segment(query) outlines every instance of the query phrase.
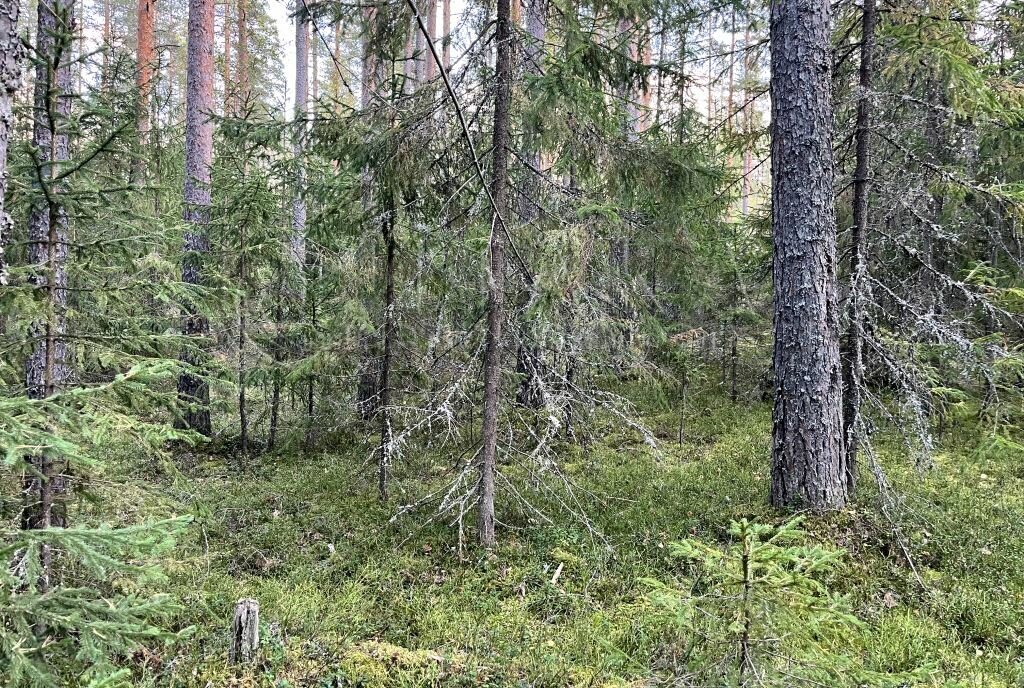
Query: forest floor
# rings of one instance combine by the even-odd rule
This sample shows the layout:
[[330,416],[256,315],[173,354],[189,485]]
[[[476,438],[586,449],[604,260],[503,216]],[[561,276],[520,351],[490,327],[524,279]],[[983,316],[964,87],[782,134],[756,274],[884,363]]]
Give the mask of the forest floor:
[[[196,517],[162,564],[169,580],[154,587],[169,591],[181,604],[173,623],[196,631],[154,654],[135,658],[136,686],[624,686],[712,684],[678,678],[680,631],[651,601],[652,579],[671,584],[680,578],[681,563],[670,554],[670,543],[688,537],[721,547],[731,520],[783,521],[766,505],[770,419],[766,405],[735,405],[710,394],[690,398],[684,443],[677,443],[679,413],[666,398],[648,400],[641,412],[662,443],[655,453],[619,422],[592,429],[598,441],[566,451],[562,460],[592,527],[559,512],[555,503],[540,504],[556,525],[531,524],[530,510],[499,505],[499,549],[489,554],[467,544],[460,557],[457,527],[425,510],[390,521],[397,507],[450,479],[452,456],[411,459],[398,467],[395,495],[388,506],[378,503],[368,444],[339,437],[343,452],[258,457],[242,468],[221,456],[205,456],[176,474],[150,469],[128,487],[111,488],[102,507],[108,519],[112,503],[124,523],[186,512]],[[845,595],[864,628],[835,651],[868,670],[904,676],[894,684],[940,686],[1024,686],[1024,456],[978,449],[981,440],[953,422],[931,468],[919,471],[900,443],[880,441],[879,453],[902,506],[897,515],[903,539],[879,509],[878,491],[866,473],[855,505],[843,513],[805,522],[811,540],[847,550],[840,570],[828,583]],[[263,645],[258,663],[243,671],[226,665],[232,605],[241,597],[255,597],[261,604]]]

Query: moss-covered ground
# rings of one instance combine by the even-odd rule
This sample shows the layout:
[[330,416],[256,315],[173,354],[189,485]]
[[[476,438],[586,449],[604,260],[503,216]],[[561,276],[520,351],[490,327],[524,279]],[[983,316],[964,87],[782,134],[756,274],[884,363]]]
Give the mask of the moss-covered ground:
[[[684,441],[678,442],[679,410],[666,398],[648,400],[641,412],[661,443],[655,452],[619,422],[592,428],[590,444],[561,448],[561,463],[576,485],[570,510],[553,496],[534,505],[554,522],[549,524],[502,489],[499,495],[499,548],[487,553],[472,545],[472,521],[464,523],[465,543],[460,546],[459,525],[426,507],[392,520],[399,507],[446,483],[455,458],[449,452],[410,452],[396,470],[396,493],[386,506],[377,500],[369,445],[351,436],[332,438],[329,451],[261,456],[244,462],[220,455],[201,455],[174,472],[124,459],[110,470],[139,476],[127,486],[111,486],[96,519],[116,512],[124,522],[187,513],[195,518],[162,563],[168,581],[158,584],[181,603],[172,623],[195,629],[177,643],[133,658],[136,685],[185,686],[598,686],[685,685],[672,649],[679,630],[652,605],[649,578],[671,583],[679,578],[681,563],[670,555],[669,543],[687,537],[722,544],[730,522],[743,517],[776,524],[784,518],[767,507],[769,411],[766,406],[733,405],[712,394],[692,396],[684,414]],[[963,419],[953,418],[932,466],[921,469],[897,440],[875,440],[897,501],[887,517],[870,473],[865,470],[856,504],[841,514],[806,520],[810,539],[847,550],[839,573],[829,580],[865,625],[855,640],[833,650],[874,672],[910,673],[904,682],[917,686],[1024,686],[1024,458],[1009,451],[981,451],[967,410]],[[245,670],[227,666],[228,629],[234,601],[252,596],[260,601],[264,641],[258,662]],[[586,513],[590,525],[569,513]],[[502,467],[519,479],[516,466]]]

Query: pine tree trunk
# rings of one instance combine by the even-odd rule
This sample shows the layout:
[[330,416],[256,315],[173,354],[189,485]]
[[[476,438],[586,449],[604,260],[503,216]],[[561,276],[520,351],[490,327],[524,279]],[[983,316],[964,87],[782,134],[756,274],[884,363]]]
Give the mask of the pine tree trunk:
[[[427,32],[432,42],[437,40],[436,22],[437,16],[437,0],[426,0],[426,22]],[[425,68],[425,81],[430,82],[436,77],[437,67],[428,47],[426,50],[424,57],[426,63]]]
[[841,376],[838,341],[838,312],[836,290],[836,232],[832,146],[833,120],[831,94],[830,4],[815,0],[774,0],[771,5],[771,152],[772,162],[775,402],[774,406],[771,499],[773,506],[820,510],[843,508],[847,500],[845,457],[843,453]]
[[0,11],[0,287],[8,284],[5,251],[13,225],[6,206],[6,194],[8,183],[7,163],[8,151],[14,126],[14,101],[21,82],[21,62],[25,52],[17,32],[20,2],[8,2]]
[[877,14],[875,0],[865,0],[862,18],[862,39],[860,51],[859,86],[860,91],[856,119],[856,165],[854,178],[853,218],[849,258],[850,286],[850,308],[848,329],[842,355],[844,388],[843,411],[847,489],[852,494],[856,486],[859,437],[858,429],[863,381],[863,344],[861,333],[864,320],[864,309],[861,292],[866,264],[864,245],[867,232],[870,184],[871,93],[872,86],[875,33]]
[[510,0],[497,0],[494,125],[493,134],[493,158],[491,196],[495,206],[492,215],[489,245],[488,286],[488,310],[484,365],[484,390],[481,461],[480,466],[478,535],[480,543],[487,548],[495,545],[495,482],[501,367],[500,355],[504,312],[505,248],[503,220],[507,203],[509,127],[512,78]]
[[[187,64],[184,201],[184,219],[188,227],[185,232],[182,280],[185,284],[197,286],[203,284],[203,261],[209,252],[208,228],[211,203],[211,174],[213,150],[213,125],[211,117],[213,111],[214,39],[214,0],[189,0]],[[195,348],[188,348],[181,357],[188,368],[178,379],[178,393],[180,401],[187,406],[180,424],[208,437],[211,433],[208,383],[200,374],[206,356]],[[184,335],[194,338],[193,346],[198,347],[209,332],[209,322],[192,303],[185,303]]]
[[[138,94],[136,116],[139,151],[145,150],[149,143],[150,121],[149,106],[151,87],[155,69],[154,30],[156,0],[138,0],[137,9],[137,24],[136,79]],[[132,173],[133,184],[145,184],[146,178],[145,160],[140,155],[133,160]]]
[[[71,0],[39,0],[36,45],[37,66],[35,75],[32,143],[38,162],[36,195],[29,215],[27,257],[31,271],[28,284],[44,294],[46,318],[30,325],[31,351],[26,361],[25,376],[27,396],[32,399],[44,399],[66,388],[71,381],[72,351],[67,339],[69,218],[61,200],[64,184],[58,180],[63,164],[71,159],[67,121],[70,117],[73,99],[73,81],[71,65],[75,2]],[[22,523],[24,529],[41,529],[65,526],[66,462],[51,454],[29,457],[24,487],[25,501]],[[41,555],[42,569],[39,585],[44,591],[50,587],[52,552],[45,544]]]

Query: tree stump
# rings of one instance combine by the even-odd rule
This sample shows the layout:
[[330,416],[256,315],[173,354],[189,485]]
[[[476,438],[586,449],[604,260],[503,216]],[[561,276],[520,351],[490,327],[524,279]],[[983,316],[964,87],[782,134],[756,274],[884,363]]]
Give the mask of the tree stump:
[[249,598],[243,598],[236,603],[231,630],[232,635],[228,658],[230,664],[248,663],[254,658],[259,644],[259,604],[257,600]]

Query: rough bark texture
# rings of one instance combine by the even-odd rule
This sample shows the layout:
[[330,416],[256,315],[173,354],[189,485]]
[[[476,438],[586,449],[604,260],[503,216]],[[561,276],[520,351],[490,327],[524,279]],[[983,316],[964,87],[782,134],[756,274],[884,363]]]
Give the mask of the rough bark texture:
[[[72,352],[67,340],[69,218],[61,200],[63,185],[58,179],[62,165],[71,159],[67,122],[71,114],[73,81],[70,63],[74,26],[74,3],[69,0],[39,0],[36,45],[37,64],[35,73],[32,144],[39,162],[37,190],[29,216],[27,258],[32,271],[28,282],[43,295],[46,317],[30,325],[31,351],[26,361],[25,378],[27,395],[34,400],[46,398],[68,387],[72,371]],[[29,457],[24,487],[25,499],[22,526],[28,530],[65,526],[66,462],[50,454]],[[49,588],[52,553],[45,544],[41,555],[43,570],[39,585],[44,590]]]
[[860,51],[859,84],[859,96],[856,120],[856,165],[854,177],[853,222],[849,252],[850,291],[849,298],[849,322],[842,356],[844,389],[843,411],[847,488],[851,495],[856,485],[859,437],[857,425],[859,420],[863,379],[863,342],[860,334],[865,319],[861,293],[866,266],[863,243],[867,232],[870,184],[871,97],[875,35],[877,16],[875,0],[865,0],[862,18],[862,39]]
[[833,179],[830,24],[830,5],[816,0],[773,0],[771,7],[771,151],[772,163],[775,404],[773,414],[773,435],[771,501],[775,506],[819,510],[842,508],[846,502],[845,458],[842,449],[841,384],[836,287],[836,229]]
[[[213,150],[213,125],[211,117],[213,111],[214,39],[214,0],[189,0],[187,63],[184,201],[184,219],[188,226],[185,233],[182,281],[189,285],[201,285],[203,281],[202,261],[209,250],[208,228],[211,202],[211,173]],[[208,382],[198,373],[204,362],[202,353],[191,347],[182,354],[182,361],[194,369],[181,374],[178,381],[178,398],[186,405],[181,425],[205,435],[211,434]],[[185,304],[184,335],[198,339],[203,338],[209,333],[209,322],[192,304]]]
[[[136,79],[138,98],[136,114],[137,130],[140,151],[145,149],[149,142],[150,124],[149,108],[151,87],[155,68],[154,32],[156,6],[156,0],[137,0],[137,39],[136,62],[137,66]],[[140,156],[133,161],[132,174],[133,183],[144,184],[146,173],[144,159]]]
[[259,604],[257,600],[250,598],[239,599],[235,607],[231,630],[231,639],[228,658],[230,664],[249,663],[255,658],[259,643]]
[[20,2],[7,2],[0,9],[0,286],[7,285],[6,265],[4,251],[11,231],[12,223],[6,209],[7,171],[7,154],[14,122],[13,107],[21,76],[21,61],[24,56],[24,50],[17,32]]
[[510,0],[497,0],[495,92],[491,197],[495,205],[492,216],[489,250],[488,283],[488,311],[484,366],[484,392],[481,459],[480,466],[478,535],[481,544],[488,548],[495,544],[495,479],[501,368],[500,356],[504,311],[505,248],[501,217],[507,217],[506,209],[510,106],[512,74]]

